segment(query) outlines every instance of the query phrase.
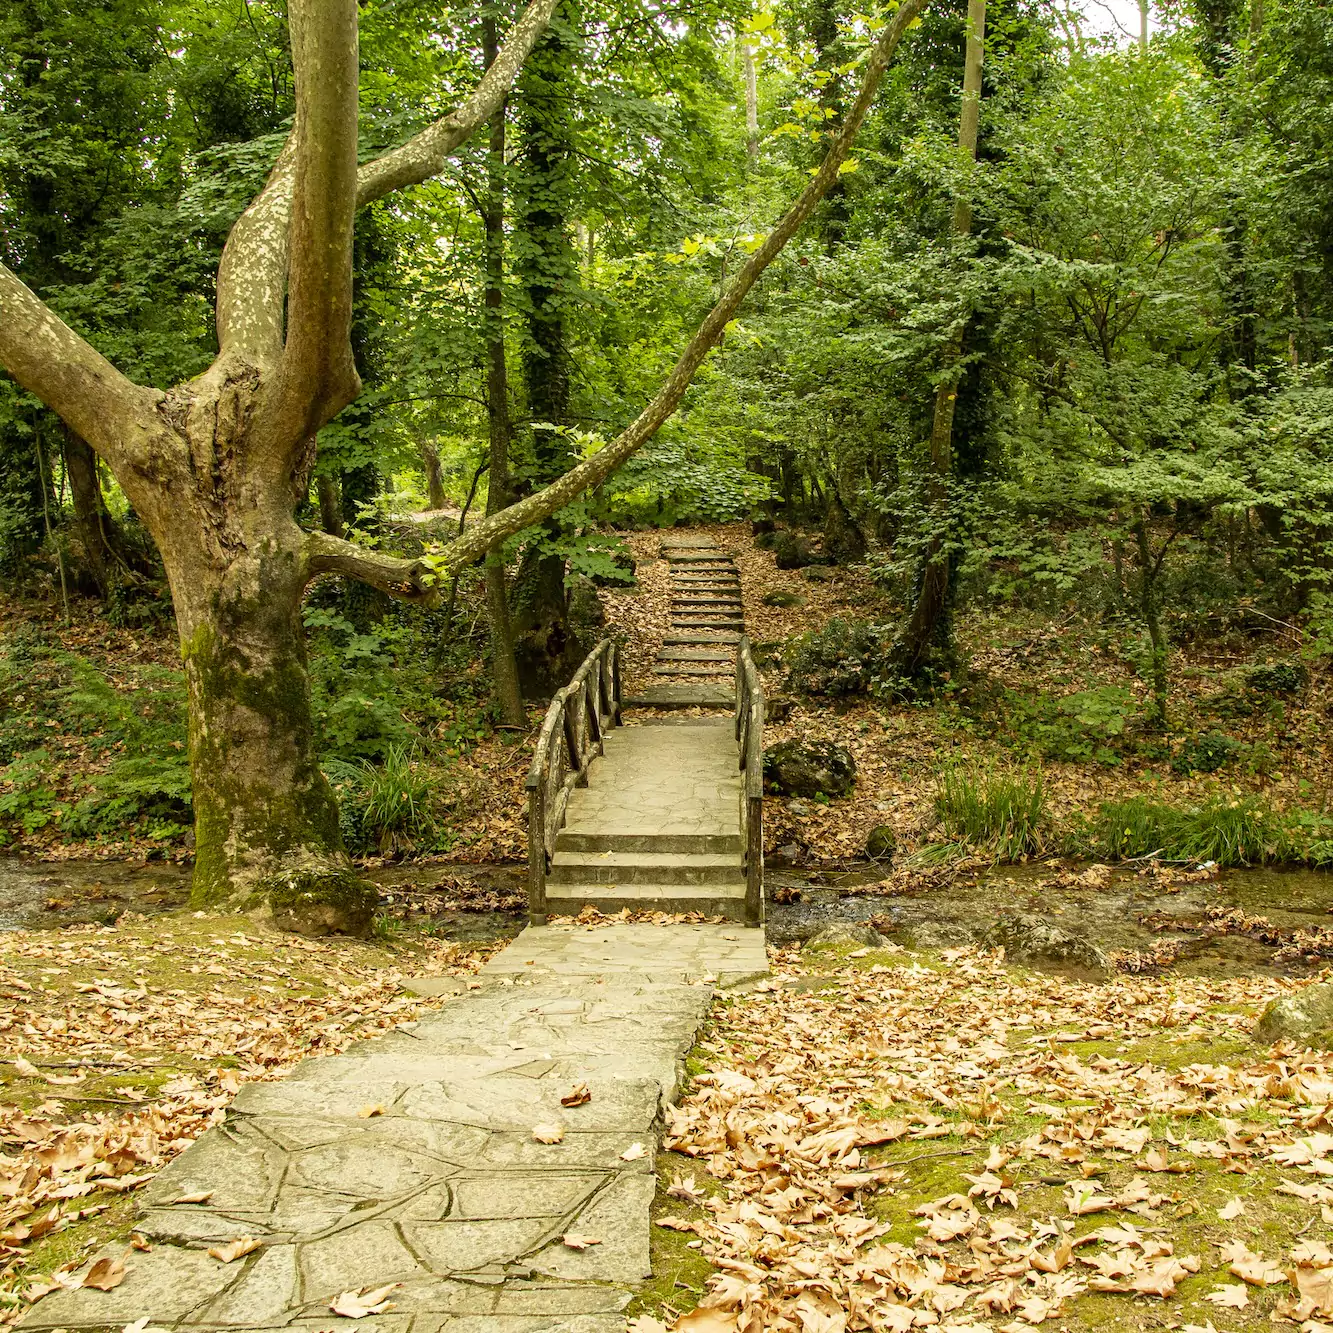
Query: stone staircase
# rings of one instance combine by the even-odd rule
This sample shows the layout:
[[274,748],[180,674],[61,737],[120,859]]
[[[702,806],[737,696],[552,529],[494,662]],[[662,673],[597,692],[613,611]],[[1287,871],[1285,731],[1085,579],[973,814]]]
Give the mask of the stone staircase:
[[737,646],[745,630],[740,580],[734,559],[720,551],[710,538],[668,535],[660,548],[668,563],[671,586],[671,624],[654,665],[654,683],[639,694],[626,700],[626,704],[664,709],[700,707],[731,707],[734,702],[733,681]]
[[[621,712],[621,724],[602,727],[599,747],[568,790],[560,823],[546,832],[548,859],[542,876],[544,907],[534,917],[575,915],[588,904],[606,913],[630,911],[688,912],[757,924],[760,918],[757,883],[747,917],[746,843],[741,814],[749,795],[736,738],[737,656],[745,629],[740,580],[735,562],[707,538],[669,534],[661,544],[671,583],[671,625],[653,667],[653,682],[622,705],[654,710],[650,717]],[[661,716],[688,708],[694,715]]]

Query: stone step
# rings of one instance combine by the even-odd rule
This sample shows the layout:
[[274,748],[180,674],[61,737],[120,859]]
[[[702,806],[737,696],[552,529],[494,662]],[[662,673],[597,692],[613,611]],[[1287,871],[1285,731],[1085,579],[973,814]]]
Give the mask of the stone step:
[[598,827],[594,825],[576,830],[562,829],[556,836],[556,854],[564,852],[600,853],[606,851],[629,853],[660,853],[673,855],[688,854],[720,856],[727,855],[738,856],[743,850],[741,833],[681,833],[669,834]]
[[657,660],[661,662],[668,661],[695,662],[721,662],[734,663],[736,654],[723,648],[704,648],[677,648],[670,651],[664,650],[659,653]]
[[735,572],[737,567],[732,561],[709,556],[675,556],[668,562],[673,570],[697,572],[713,572],[718,571]]
[[576,915],[587,905],[609,915],[628,909],[632,911],[675,913],[697,912],[707,917],[720,916],[727,920],[739,922],[744,920],[745,885],[742,881],[733,886],[705,886],[670,884],[608,885],[547,884],[547,906],[549,915]]
[[612,885],[667,884],[717,885],[734,882],[744,876],[740,854],[636,852],[607,851],[597,852],[558,852],[553,859],[548,875],[548,883],[608,884]]
[[641,707],[669,710],[699,707],[733,709],[735,705],[735,693],[733,688],[716,685],[694,684],[653,684],[635,695],[625,697],[622,701],[623,707]]
[[725,645],[730,646],[738,644],[740,636],[732,632],[729,631],[710,636],[698,634],[686,635],[669,635],[663,638],[663,646],[698,645],[702,646],[715,645]]
[[739,630],[744,629],[744,621],[742,616],[722,618],[702,618],[695,615],[673,617],[672,628],[680,630],[718,628],[728,628]]
[[695,609],[725,611],[733,610],[738,612],[744,608],[740,598],[719,598],[673,598],[671,604],[672,608],[678,610],[691,610]]
[[703,664],[684,665],[678,664],[667,666],[655,666],[652,673],[656,676],[678,678],[708,678],[721,680],[731,678],[734,674],[734,668],[726,666],[718,666]]

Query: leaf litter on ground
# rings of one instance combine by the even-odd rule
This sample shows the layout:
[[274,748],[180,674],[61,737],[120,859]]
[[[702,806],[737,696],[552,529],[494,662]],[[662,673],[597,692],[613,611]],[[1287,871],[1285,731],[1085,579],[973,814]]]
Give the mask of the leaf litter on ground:
[[[987,1329],[1021,1333],[1055,1319],[1067,1327],[1087,1298],[1179,1302],[1182,1281],[1213,1277],[1209,1303],[1234,1315],[1262,1300],[1262,1316],[1307,1326],[1333,1311],[1333,1250],[1296,1234],[1333,1215],[1333,1054],[1241,1046],[1260,1006],[1292,985],[1269,977],[1117,977],[1104,985],[1012,972],[999,955],[962,947],[929,960],[884,954],[893,964],[820,960],[838,984],[831,988],[758,990],[718,1010],[716,1028],[697,1051],[706,1066],[669,1117],[664,1149],[692,1159],[710,1188],[688,1188],[678,1168],[667,1194],[692,1207],[695,1216],[660,1215],[657,1226],[687,1233],[715,1271],[694,1311],[661,1310],[665,1329],[835,1331],[933,1329],[940,1333]],[[806,972],[798,951],[777,951],[774,974],[791,979]],[[1208,1212],[1228,1225],[1209,1228],[1193,1194],[1214,1190]],[[921,1200],[920,1173],[954,1185]],[[1220,1194],[1220,1180],[1246,1180],[1246,1199]],[[1273,1222],[1272,1199],[1300,1200]],[[1202,1053],[1196,1064],[1171,1059],[1175,1048]],[[1273,1249],[1274,1225],[1287,1227],[1284,1253]],[[1208,1057],[1210,1044],[1231,1052],[1227,1061]]]

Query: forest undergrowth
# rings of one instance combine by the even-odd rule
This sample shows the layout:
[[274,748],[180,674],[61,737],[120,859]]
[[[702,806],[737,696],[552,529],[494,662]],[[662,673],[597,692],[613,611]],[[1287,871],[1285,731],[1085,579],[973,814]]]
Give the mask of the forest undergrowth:
[[226,1108],[244,1083],[282,1078],[304,1057],[336,1053],[449,1001],[404,993],[404,975],[471,976],[500,944],[461,945],[412,931],[375,941],[294,939],[257,926],[249,917],[183,912],[148,917],[127,912],[115,925],[6,932],[0,969],[0,1320],[14,1322],[32,1302],[59,1285],[77,1284],[88,1254],[113,1237],[133,1243],[134,1192],[209,1127],[221,1123]]
[[[1324,740],[1333,700],[1326,660],[1304,651],[1300,631],[1240,608],[1224,623],[1183,611],[1172,655],[1168,726],[1152,726],[1140,636],[1133,625],[1073,601],[1058,611],[978,599],[958,618],[961,670],[927,695],[904,699],[877,672],[887,633],[902,608],[871,564],[786,571],[752,540],[748,523],[694,527],[734,555],[741,571],[746,619],[769,699],[768,745],[790,737],[842,744],[854,757],[858,780],[845,798],[768,796],[765,821],[768,855],[815,867],[861,859],[872,829],[889,828],[901,860],[978,852],[1006,859],[1061,856],[1114,860],[1157,852],[1172,859],[1244,864],[1333,862],[1332,759]],[[523,787],[532,739],[495,727],[482,683],[485,632],[480,586],[463,585],[453,620],[382,608],[360,629],[311,600],[312,669],[327,771],[340,797],[348,847],[370,865],[414,856],[461,862],[520,862],[526,854]],[[62,628],[36,607],[6,603],[0,647],[8,667],[0,734],[0,828],[8,851],[45,857],[124,856],[189,859],[190,841],[183,693],[170,625],[114,629],[89,610]],[[645,683],[669,620],[669,587],[658,530],[623,535],[638,572],[633,586],[602,588],[608,632],[621,641],[627,694]],[[941,797],[951,785],[984,807],[987,787],[1006,779],[1026,784],[1031,826],[1017,842],[985,810],[960,824]]]

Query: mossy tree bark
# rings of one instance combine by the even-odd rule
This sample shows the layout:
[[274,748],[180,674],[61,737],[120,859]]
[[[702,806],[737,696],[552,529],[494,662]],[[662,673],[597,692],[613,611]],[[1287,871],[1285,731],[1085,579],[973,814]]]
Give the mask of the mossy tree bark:
[[57,413],[105,461],[161,551],[173,595],[189,686],[197,826],[196,900],[234,904],[267,900],[281,922],[307,930],[364,929],[375,895],[355,879],[339,837],[335,804],[315,762],[300,606],[303,589],[321,574],[342,575],[407,601],[433,599],[441,579],[605,480],[667,421],[754,283],[812,212],[836,178],[899,42],[927,0],[904,0],[869,52],[860,93],[813,179],[732,280],[690,341],[658,393],[625,431],[547,486],[474,524],[437,554],[412,560],[387,557],[322,531],[303,531],[293,517],[309,493],[317,430],[360,392],[351,349],[353,218],[358,207],[439,174],[456,148],[495,112],[558,1],[532,0],[473,94],[459,110],[372,162],[357,164],[357,6],[355,0],[293,0],[288,4],[298,104],[293,131],[264,189],[231,230],[216,282],[219,357],[203,375],[165,392],[132,383],[6,268],[0,264],[0,365]]
[[[507,104],[502,101],[491,117],[487,161],[487,186],[483,212],[485,243],[485,293],[489,475],[486,514],[492,516],[502,510],[510,501],[509,455],[512,436],[504,313]],[[502,542],[485,553],[484,574],[491,629],[492,680],[498,712],[506,727],[525,727],[526,712],[520,688]],[[499,50],[494,16],[488,15],[483,19],[483,51],[488,64]]]
[[[570,232],[577,164],[574,148],[574,74],[582,49],[578,0],[563,0],[549,28],[537,44],[516,87],[521,145],[517,172],[513,244],[516,270],[523,287],[525,338],[522,345],[522,370],[537,482],[551,482],[565,470],[569,451],[560,429],[569,425],[572,363],[565,315],[579,288],[579,265]],[[534,545],[526,550],[513,585],[512,607],[517,675],[524,696],[545,699],[564,684],[592,645],[581,642],[570,623],[564,556]],[[550,544],[558,547],[561,531],[558,520],[547,520]]]

